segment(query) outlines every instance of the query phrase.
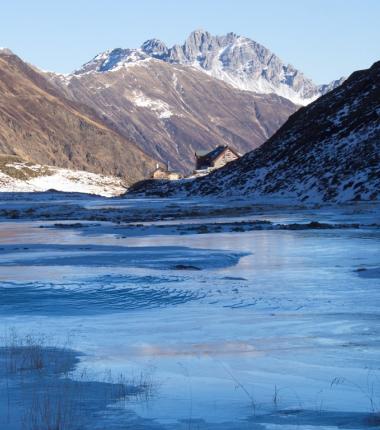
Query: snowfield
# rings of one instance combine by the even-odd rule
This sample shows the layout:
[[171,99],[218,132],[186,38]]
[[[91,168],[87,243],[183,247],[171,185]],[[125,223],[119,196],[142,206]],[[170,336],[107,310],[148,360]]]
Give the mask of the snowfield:
[[[59,373],[48,366],[37,378],[58,399],[62,385],[69,392],[80,392],[80,421],[83,429],[206,430],[370,429],[378,426],[380,406],[379,363],[380,347],[379,288],[380,206],[377,202],[318,206],[260,205],[248,200],[188,199],[122,199],[59,193],[4,193],[0,202],[0,322],[3,333],[16,332],[20,338],[31,333],[46,339],[41,354],[56,354],[56,350],[46,349],[50,344],[71,346],[61,357],[69,356]],[[0,386],[8,387],[0,396],[0,429],[19,430],[23,403],[29,409],[33,396],[33,374],[0,371]],[[105,384],[104,374],[125,375],[132,381],[150,380],[154,388],[149,396],[134,397],[131,383],[125,396],[113,389],[118,386],[112,378]],[[0,362],[5,361],[4,350],[0,346]],[[13,357],[20,353],[13,346]]]
[[42,192],[50,190],[54,190],[64,192],[73,192],[95,194],[107,197],[116,196],[125,193],[126,188],[123,184],[122,179],[83,171],[77,171],[49,166],[33,165],[18,162],[14,163],[9,163],[5,166],[21,171],[27,169],[36,172],[35,176],[28,177],[23,180],[0,171],[0,192]]

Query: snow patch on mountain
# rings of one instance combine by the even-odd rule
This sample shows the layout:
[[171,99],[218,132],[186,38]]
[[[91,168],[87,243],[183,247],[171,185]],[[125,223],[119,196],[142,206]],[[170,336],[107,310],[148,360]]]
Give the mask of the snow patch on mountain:
[[132,67],[138,64],[140,65],[145,62],[153,61],[153,57],[149,56],[140,49],[128,49],[116,48],[118,49],[108,50],[95,56],[92,60],[85,64],[78,70],[74,72],[74,75],[79,76],[87,73],[96,72],[102,73],[119,70],[122,68]]
[[141,107],[147,108],[155,112],[159,118],[164,119],[170,118],[174,113],[170,110],[170,106],[165,102],[161,100],[154,100],[148,97],[142,93],[135,91],[133,95],[132,101],[136,106]]
[[276,94],[289,100],[298,105],[306,105],[317,99],[320,95],[316,94],[311,97],[305,98],[300,94],[284,83],[281,82],[276,85],[261,76],[257,77],[257,79],[251,79],[245,74],[243,70],[236,71],[234,74],[225,71],[221,65],[219,64],[210,70],[205,70],[200,67],[198,63],[193,63],[193,67],[206,73],[210,76],[221,80],[240,90],[249,91],[261,94]]

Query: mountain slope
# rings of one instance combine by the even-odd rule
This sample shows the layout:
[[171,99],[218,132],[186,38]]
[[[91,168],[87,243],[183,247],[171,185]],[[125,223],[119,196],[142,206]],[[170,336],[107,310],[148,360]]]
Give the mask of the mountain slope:
[[198,150],[210,150],[221,144],[231,144],[243,153],[256,148],[272,135],[297,108],[292,102],[273,94],[259,95],[238,90],[195,69],[184,66],[170,64],[150,57],[140,51],[132,50],[116,50],[109,54],[101,54],[73,75],[66,76],[50,75],[51,81],[69,98],[86,104],[96,111],[112,128],[136,144],[151,156],[165,163],[169,161],[171,168],[186,172],[194,170],[194,152]]
[[144,42],[140,49],[114,49],[100,54],[75,73],[80,74],[92,71],[104,72],[117,69],[132,61],[141,60],[151,57],[169,63],[182,65],[195,68],[227,83],[238,89],[250,91],[261,94],[268,94],[273,93],[286,98],[299,105],[306,105],[317,98],[340,85],[344,81],[343,77],[326,85],[317,85],[290,64],[286,64],[266,47],[248,38],[231,33],[221,36],[215,36],[206,31],[198,30],[191,33],[183,45],[175,45],[169,49],[161,40],[153,39]]
[[0,50],[0,154],[16,155],[27,161],[95,172],[120,176],[131,182],[144,177],[153,169],[155,162],[132,143],[112,130],[98,117],[96,113],[87,107],[64,98],[49,82],[44,75],[25,63],[18,57],[7,50]]
[[290,198],[297,201],[310,202],[362,200],[380,200],[380,62],[376,62],[370,69],[355,72],[338,88],[298,111],[264,144],[258,149],[247,154],[242,158],[203,178],[177,184],[141,184],[134,187],[134,192],[141,191],[163,194],[179,192],[197,195],[243,195],[258,199],[270,197]]

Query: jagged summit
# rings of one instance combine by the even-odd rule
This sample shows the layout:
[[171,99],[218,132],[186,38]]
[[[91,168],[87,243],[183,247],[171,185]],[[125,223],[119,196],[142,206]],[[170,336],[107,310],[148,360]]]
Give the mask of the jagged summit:
[[161,40],[157,39],[150,39],[143,43],[141,47],[141,50],[147,54],[155,58],[161,59],[166,58],[166,57],[168,53],[168,49],[167,47]]
[[340,81],[321,86],[316,85],[290,64],[286,64],[268,49],[262,45],[250,39],[231,32],[221,36],[214,36],[205,30],[196,30],[190,34],[182,46],[176,45],[168,51],[166,61],[194,66],[204,71],[214,77],[225,81],[237,88],[262,93],[275,93],[285,97],[298,104],[307,104],[338,85]]
[[343,82],[344,77],[325,85],[317,85],[310,79],[290,64],[285,63],[267,48],[255,41],[232,32],[218,37],[203,29],[199,29],[192,32],[182,45],[177,44],[169,48],[160,39],[150,39],[143,43],[140,49],[125,49],[119,48],[101,53],[75,73],[80,74],[91,71],[102,72],[107,72],[151,58],[175,64],[179,64],[194,67],[213,77],[224,81],[236,88],[261,94],[268,94],[273,93],[286,98],[299,105],[305,105],[338,86]]

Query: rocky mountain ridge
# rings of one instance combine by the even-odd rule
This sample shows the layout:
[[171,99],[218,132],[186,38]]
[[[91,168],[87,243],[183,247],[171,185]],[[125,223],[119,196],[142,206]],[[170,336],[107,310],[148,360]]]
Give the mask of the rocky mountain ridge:
[[119,48],[103,52],[74,73],[78,75],[91,71],[104,72],[114,70],[137,61],[146,61],[152,58],[172,64],[178,64],[193,67],[227,83],[238,89],[264,94],[273,93],[289,99],[294,103],[300,105],[305,105],[338,86],[343,82],[344,77],[324,85],[317,85],[291,65],[284,62],[267,48],[251,39],[231,33],[221,36],[215,36],[205,30],[196,30],[191,33],[183,45],[175,45],[169,49],[160,39],[151,39],[143,43],[140,49],[123,49]]

